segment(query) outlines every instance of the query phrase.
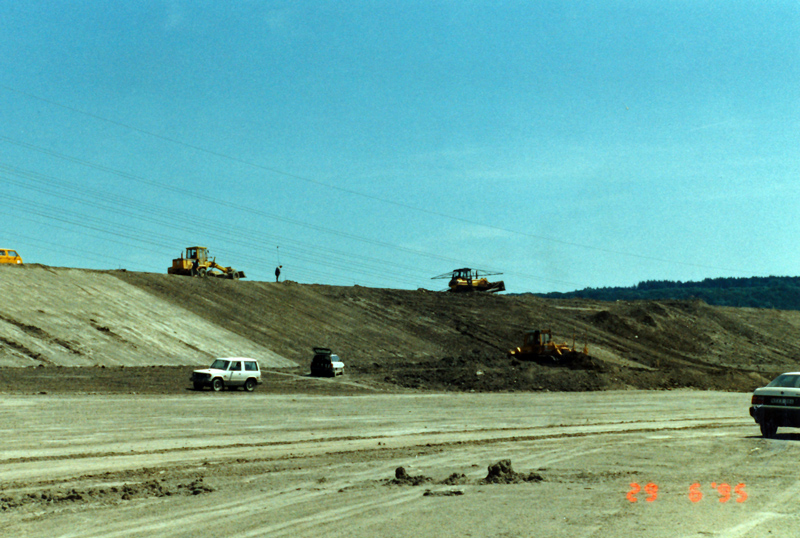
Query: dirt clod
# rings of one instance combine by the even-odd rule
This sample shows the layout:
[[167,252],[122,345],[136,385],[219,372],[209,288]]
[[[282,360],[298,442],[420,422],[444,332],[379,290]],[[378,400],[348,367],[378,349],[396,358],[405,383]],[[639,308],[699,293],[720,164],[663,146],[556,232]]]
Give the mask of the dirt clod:
[[452,473],[449,477],[442,481],[441,483],[445,485],[460,485],[468,483],[468,479],[465,474],[461,473]]
[[461,490],[444,490],[440,491],[426,490],[423,494],[423,496],[459,496],[465,493]]
[[418,486],[432,481],[432,479],[423,475],[413,476],[408,474],[403,466],[396,468],[395,473],[395,478],[387,483],[394,485],[399,485]]

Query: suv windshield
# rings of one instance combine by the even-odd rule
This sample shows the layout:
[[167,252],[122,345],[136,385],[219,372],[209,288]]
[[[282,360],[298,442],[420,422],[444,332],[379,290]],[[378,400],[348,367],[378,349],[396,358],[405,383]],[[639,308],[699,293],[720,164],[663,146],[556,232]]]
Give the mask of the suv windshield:
[[214,369],[227,370],[229,363],[229,361],[218,359],[211,364],[210,368]]

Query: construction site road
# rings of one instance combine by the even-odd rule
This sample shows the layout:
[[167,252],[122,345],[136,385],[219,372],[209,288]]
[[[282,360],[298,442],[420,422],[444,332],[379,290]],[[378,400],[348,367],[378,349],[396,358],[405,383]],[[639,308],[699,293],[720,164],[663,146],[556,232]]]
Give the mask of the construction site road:
[[[800,435],[781,429],[776,439],[764,440],[747,413],[749,394],[679,390],[675,391],[615,391],[591,393],[442,394],[379,394],[336,396],[193,392],[178,395],[6,394],[0,401],[0,509],[3,519],[0,536],[96,537],[195,536],[212,534],[217,537],[424,536],[526,537],[531,536],[738,536],[791,534],[797,525],[800,485],[795,466],[800,452]],[[486,482],[488,466],[509,459],[514,470]]]

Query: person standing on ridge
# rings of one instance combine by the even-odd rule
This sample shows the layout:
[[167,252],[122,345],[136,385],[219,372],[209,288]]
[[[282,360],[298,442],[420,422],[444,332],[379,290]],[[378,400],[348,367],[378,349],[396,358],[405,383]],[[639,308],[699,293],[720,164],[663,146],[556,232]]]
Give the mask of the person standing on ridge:
[[279,279],[281,272],[282,265],[278,265],[280,266],[276,267],[275,272],[276,282],[279,282]]

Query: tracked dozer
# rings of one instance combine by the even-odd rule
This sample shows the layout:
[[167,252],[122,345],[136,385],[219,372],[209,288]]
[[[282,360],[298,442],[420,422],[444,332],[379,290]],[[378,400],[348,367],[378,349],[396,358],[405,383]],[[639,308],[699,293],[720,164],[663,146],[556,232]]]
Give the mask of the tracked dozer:
[[194,276],[202,278],[207,276],[220,278],[224,278],[236,280],[240,278],[245,278],[244,272],[235,270],[231,267],[225,267],[216,263],[215,258],[209,260],[207,247],[194,246],[185,248],[185,255],[181,253],[181,258],[173,259],[172,265],[168,270],[168,274],[173,274],[189,276]]
[[490,272],[468,268],[461,268],[432,278],[435,279],[441,279],[450,278],[447,291],[456,293],[467,292],[483,292],[492,293],[505,291],[505,286],[503,281],[489,282],[486,276],[503,274],[502,273]]
[[526,332],[524,338],[523,345],[509,351],[509,356],[522,360],[529,360],[541,362],[571,362],[580,359],[584,359],[589,357],[586,343],[581,351],[576,349],[574,339],[571,347],[565,343],[557,343],[552,340],[552,334],[550,329],[535,329]]

